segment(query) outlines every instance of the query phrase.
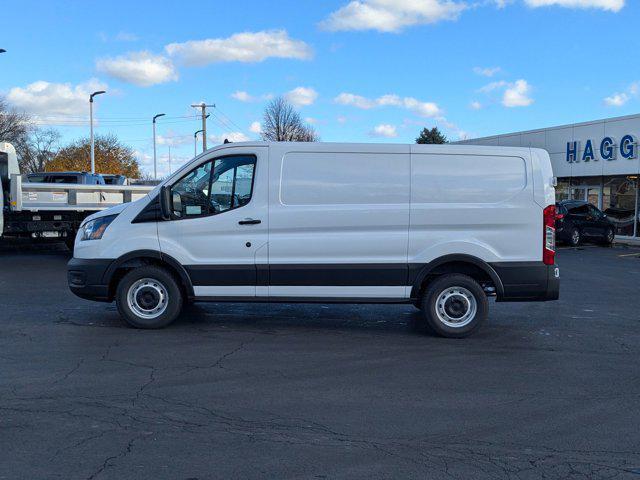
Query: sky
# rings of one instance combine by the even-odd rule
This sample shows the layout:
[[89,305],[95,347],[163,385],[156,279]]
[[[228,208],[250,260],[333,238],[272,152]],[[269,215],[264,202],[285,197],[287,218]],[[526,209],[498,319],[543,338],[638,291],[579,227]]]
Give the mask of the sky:
[[209,148],[227,138],[233,141],[259,138],[264,106],[274,96],[284,95],[316,130],[323,141],[412,143],[423,127],[439,127],[451,140],[470,138],[636,113],[640,108],[640,74],[635,57],[639,44],[640,2],[628,0],[394,0],[162,1],[64,1],[0,0],[2,15],[0,67],[0,92],[14,108],[32,113],[41,125],[61,130],[63,144],[89,134],[88,94],[96,90],[108,91],[94,101],[96,133],[113,133],[133,148],[144,172],[153,171],[152,116],[165,113],[157,122],[158,173],[163,176],[194,156],[194,132],[202,127],[192,103],[215,104],[207,123]]

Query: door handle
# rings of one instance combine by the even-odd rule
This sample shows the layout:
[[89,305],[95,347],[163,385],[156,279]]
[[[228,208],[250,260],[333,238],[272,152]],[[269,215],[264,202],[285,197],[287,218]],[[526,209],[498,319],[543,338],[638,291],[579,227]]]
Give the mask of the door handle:
[[238,222],[239,225],[251,225],[260,224],[262,220],[256,219],[247,218]]

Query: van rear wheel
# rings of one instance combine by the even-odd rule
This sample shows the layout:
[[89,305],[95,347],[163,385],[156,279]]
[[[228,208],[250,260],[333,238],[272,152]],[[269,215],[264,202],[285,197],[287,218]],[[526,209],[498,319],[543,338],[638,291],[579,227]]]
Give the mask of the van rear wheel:
[[116,302],[119,313],[128,325],[136,328],[151,329],[162,328],[170,324],[177,318],[181,311],[183,302],[182,292],[178,283],[170,272],[163,268],[155,266],[145,266],[130,271],[119,282],[116,293]]
[[451,338],[460,338],[465,337],[477,330],[486,319],[488,314],[488,301],[485,293],[480,284],[469,276],[460,274],[448,274],[437,278],[428,285],[422,297],[422,310],[427,325],[436,333],[441,336]]

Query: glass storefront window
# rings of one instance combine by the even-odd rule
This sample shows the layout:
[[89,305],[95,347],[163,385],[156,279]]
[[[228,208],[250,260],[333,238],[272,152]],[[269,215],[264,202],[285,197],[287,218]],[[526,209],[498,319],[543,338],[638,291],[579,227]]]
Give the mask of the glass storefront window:
[[609,177],[567,178],[559,179],[556,189],[556,202],[570,199],[588,202],[602,210],[616,224],[616,234],[620,236],[640,236],[640,210],[637,206],[640,202],[639,178],[635,175],[629,176]]
[[570,179],[558,179],[558,183],[556,189],[556,201],[558,202],[569,199],[570,183]]
[[637,190],[637,177],[633,176],[627,177],[604,177],[603,187],[602,210],[616,225],[616,234],[624,236],[633,236],[635,223],[637,222],[636,206]]

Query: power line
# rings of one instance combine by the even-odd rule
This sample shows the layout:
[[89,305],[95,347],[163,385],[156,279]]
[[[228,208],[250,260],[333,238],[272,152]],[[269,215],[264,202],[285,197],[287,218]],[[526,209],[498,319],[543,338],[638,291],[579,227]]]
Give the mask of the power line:
[[216,106],[213,107],[217,110],[217,111],[227,122],[228,123],[232,124],[238,131],[242,131],[245,130],[236,123],[227,115],[223,112]]

